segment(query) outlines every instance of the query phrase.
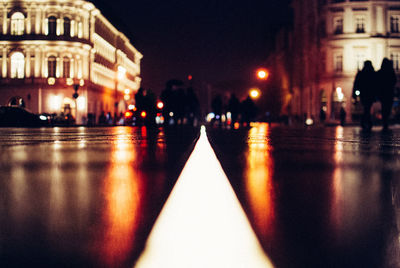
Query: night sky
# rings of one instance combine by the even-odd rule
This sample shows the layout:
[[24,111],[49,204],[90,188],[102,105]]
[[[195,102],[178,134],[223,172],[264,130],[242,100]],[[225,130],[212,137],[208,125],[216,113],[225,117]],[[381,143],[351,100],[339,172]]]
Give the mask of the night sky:
[[136,48],[144,55],[141,65],[142,87],[158,92],[164,88],[165,82],[170,79],[180,79],[185,81],[190,73],[193,77],[194,87],[200,87],[205,84],[247,84],[254,78],[254,70],[259,66],[263,65],[273,39],[273,34],[280,25],[284,25],[290,22],[289,0],[214,1],[203,0],[199,1],[177,0],[131,1],[121,0],[105,1],[93,0],[93,2],[110,21],[126,34]]

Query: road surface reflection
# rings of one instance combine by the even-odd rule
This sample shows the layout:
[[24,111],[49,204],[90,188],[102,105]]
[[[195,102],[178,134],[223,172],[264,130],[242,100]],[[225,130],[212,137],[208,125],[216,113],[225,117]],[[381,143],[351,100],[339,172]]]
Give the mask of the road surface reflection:
[[123,262],[128,257],[132,247],[135,243],[135,232],[138,226],[138,221],[140,212],[143,191],[141,186],[142,180],[139,173],[134,168],[134,164],[137,159],[136,150],[130,140],[129,129],[125,128],[115,128],[113,132],[115,140],[112,146],[111,159],[107,174],[104,181],[104,191],[107,203],[104,212],[104,225],[105,230],[101,233],[102,240],[98,242],[102,248],[99,258],[103,260],[99,263],[103,263],[110,267],[115,266]]
[[393,206],[399,198],[392,197],[398,184],[393,184],[400,176],[397,143],[400,137],[400,129],[394,130],[391,136],[374,131],[368,135],[361,133],[358,128],[346,127],[313,128],[309,129],[280,127],[263,124],[254,124],[250,129],[230,131],[222,129],[214,129],[209,136],[223,167],[234,188],[265,251],[277,267],[397,267],[400,256],[398,235]]
[[273,158],[270,156],[272,147],[269,143],[269,139],[265,138],[269,130],[269,125],[265,124],[263,125],[259,125],[250,129],[248,143],[248,151],[246,154],[246,167],[245,182],[248,201],[251,212],[251,216],[254,220],[257,229],[263,237],[267,237],[274,232],[274,223],[275,212],[274,203],[275,193],[273,187],[273,166],[274,168]]
[[108,128],[86,128],[0,129],[0,267],[130,267],[139,256],[152,226],[193,147],[193,142],[198,134],[198,129],[188,129],[163,131],[163,129],[152,130],[128,127]]

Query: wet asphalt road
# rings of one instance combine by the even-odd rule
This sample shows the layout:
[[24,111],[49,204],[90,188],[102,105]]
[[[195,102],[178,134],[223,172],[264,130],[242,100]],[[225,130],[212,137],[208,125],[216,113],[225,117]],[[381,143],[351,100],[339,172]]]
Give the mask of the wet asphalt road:
[[400,211],[400,128],[395,128],[387,133],[382,133],[378,127],[370,133],[362,133],[358,127],[338,127],[301,129],[292,129],[259,125],[246,132],[235,131],[228,133],[224,130],[213,131],[210,138],[223,167],[235,190],[267,254],[277,267],[400,267],[399,243]]
[[[12,129],[0,127],[0,267],[131,267],[140,254],[151,228],[191,151],[198,136],[198,129],[181,128],[168,130],[124,127],[86,128]],[[276,267],[400,267],[399,254],[400,200],[400,127],[384,134],[378,128],[369,133],[361,133],[358,127],[290,128],[260,124],[248,129],[229,130],[223,129],[208,129],[208,137],[265,251]]]
[[0,267],[132,267],[133,262],[138,258],[153,224],[190,153],[198,133],[198,129],[161,130],[151,131],[145,128],[111,127],[104,128],[0,129],[1,160],[0,169]]

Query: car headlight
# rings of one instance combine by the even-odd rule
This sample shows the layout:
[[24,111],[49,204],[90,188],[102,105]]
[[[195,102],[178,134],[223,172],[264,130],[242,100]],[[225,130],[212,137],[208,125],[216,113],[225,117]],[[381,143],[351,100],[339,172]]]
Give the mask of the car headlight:
[[46,121],[47,120],[47,116],[43,115],[41,115],[39,116],[40,120]]

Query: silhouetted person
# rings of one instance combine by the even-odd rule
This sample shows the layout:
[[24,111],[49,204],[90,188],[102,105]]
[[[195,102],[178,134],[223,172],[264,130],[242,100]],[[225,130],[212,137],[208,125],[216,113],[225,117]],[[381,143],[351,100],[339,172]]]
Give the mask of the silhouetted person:
[[255,119],[257,112],[257,108],[252,99],[251,99],[249,95],[241,104],[241,107],[242,121],[248,124]]
[[173,92],[171,87],[167,85],[167,86],[161,93],[161,94],[160,98],[164,105],[162,112],[164,119],[164,125],[168,125],[170,120],[170,113],[172,112],[173,100]]
[[138,92],[136,93],[134,97],[135,97],[135,104],[138,111],[143,111],[145,106],[145,97],[147,93],[147,91],[143,88],[139,88]]
[[320,119],[320,122],[323,123],[325,122],[326,118],[326,114],[325,109],[326,109],[325,107],[321,107],[320,112],[320,117],[319,115]]
[[382,62],[381,69],[377,73],[378,97],[382,107],[382,114],[383,128],[384,130],[388,129],[389,122],[389,118],[391,113],[394,95],[394,88],[397,80],[396,75],[394,71],[392,61],[386,58],[384,58]]
[[106,116],[104,111],[102,111],[99,117],[99,122],[97,122],[101,125],[105,125],[107,121]]
[[340,122],[341,126],[344,126],[345,124],[346,116],[346,112],[343,106],[342,106],[340,110]]
[[353,92],[360,91],[360,99],[363,106],[363,115],[361,121],[361,125],[364,130],[370,130],[372,127],[371,112],[371,107],[376,98],[376,93],[375,89],[376,85],[376,74],[372,65],[371,61],[367,60],[364,63],[363,69],[357,73],[354,83],[353,88]]
[[211,106],[212,111],[215,115],[215,120],[221,121],[219,120],[221,120],[223,104],[222,100],[222,96],[219,94],[215,96],[212,101]]
[[147,114],[146,118],[145,119],[145,124],[148,126],[154,126],[155,124],[155,119],[157,111],[156,108],[156,97],[154,93],[150,90],[147,90],[143,102],[143,109]]
[[143,118],[138,119],[147,126],[156,124],[155,123],[156,107],[156,98],[154,94],[149,90],[149,91],[141,87],[135,95],[135,102],[137,110],[139,115],[144,111],[147,115]]
[[179,109],[180,109],[179,105],[184,106],[185,105],[181,102],[184,100],[180,100],[180,94],[177,94],[177,90],[183,86],[183,82],[179,80],[173,79],[166,81],[166,86],[164,90],[162,92],[160,98],[161,100],[164,104],[163,112],[164,120],[164,125],[168,125],[177,123],[176,116],[177,118],[177,112],[179,115]]
[[228,110],[231,114],[231,119],[233,125],[236,121],[237,122],[240,111],[240,102],[236,96],[235,94],[232,94],[228,102],[228,106],[227,108]]

